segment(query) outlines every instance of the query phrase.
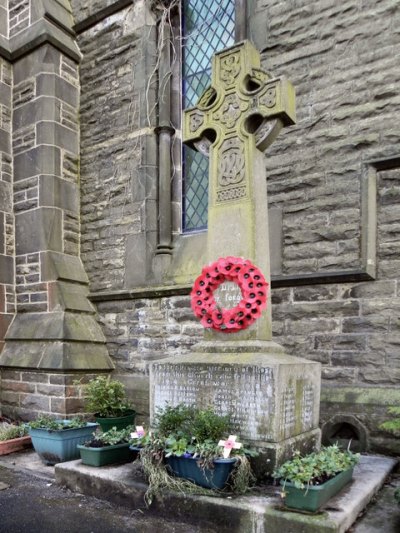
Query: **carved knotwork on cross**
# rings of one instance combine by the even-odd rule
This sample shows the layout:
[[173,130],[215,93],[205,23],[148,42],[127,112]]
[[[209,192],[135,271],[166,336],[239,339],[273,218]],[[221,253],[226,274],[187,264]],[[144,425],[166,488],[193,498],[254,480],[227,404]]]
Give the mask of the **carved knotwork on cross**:
[[199,99],[197,106],[186,110],[184,114],[184,141],[204,154],[211,155],[210,168],[210,204],[216,204],[228,201],[242,201],[249,197],[249,190],[251,186],[251,160],[253,146],[262,152],[273,142],[282,127],[295,123],[295,107],[294,90],[290,82],[284,78],[274,78],[260,68],[260,55],[250,42],[245,41],[214,55],[212,67],[212,82]]

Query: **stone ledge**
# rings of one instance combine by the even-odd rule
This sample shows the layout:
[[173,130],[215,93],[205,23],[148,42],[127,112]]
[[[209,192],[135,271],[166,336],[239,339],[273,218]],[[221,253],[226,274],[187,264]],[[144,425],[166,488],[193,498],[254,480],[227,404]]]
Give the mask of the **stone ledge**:
[[49,43],[62,52],[71,59],[79,63],[81,59],[81,54],[73,36],[62,29],[56,26],[50,20],[40,19],[30,26],[25,31],[20,32],[9,40],[3,37],[0,40],[0,55],[9,61],[13,62],[45,43]]
[[[277,508],[280,504],[279,497],[273,494],[268,496],[248,496],[229,498],[217,498],[202,496],[190,496],[179,494],[169,494],[153,503],[150,512],[200,525],[213,525],[221,533],[227,532],[234,533],[277,533],[283,531],[294,531],[304,533],[345,533],[383,484],[385,480],[397,463],[395,459],[378,456],[362,456],[360,463],[355,469],[353,482],[337,496],[329,501],[329,506],[320,514],[311,516],[298,513],[281,511]],[[132,464],[113,467],[94,468],[82,465],[81,460],[56,465],[55,470],[56,482],[74,491],[108,500],[132,509],[144,508],[144,496],[147,486],[142,482],[134,479]]]

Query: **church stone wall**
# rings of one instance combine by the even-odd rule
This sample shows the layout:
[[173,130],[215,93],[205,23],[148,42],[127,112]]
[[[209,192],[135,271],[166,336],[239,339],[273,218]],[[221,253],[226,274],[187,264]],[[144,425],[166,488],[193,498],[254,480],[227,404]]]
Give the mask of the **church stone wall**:
[[12,73],[11,64],[0,57],[0,353],[4,344],[4,336],[13,317],[15,310],[14,269],[14,253],[15,249],[14,232],[14,217],[12,207],[13,200],[12,181],[12,149],[11,145],[12,87]]
[[80,69],[81,79],[81,153],[82,257],[91,282],[91,291],[120,290],[133,285],[128,281],[132,277],[144,280],[146,276],[145,265],[141,263],[141,256],[146,256],[146,246],[155,246],[156,214],[156,140],[154,132],[154,100],[155,24],[143,1],[137,3],[104,18],[97,24],[83,31],[77,38],[83,57]]
[[[394,30],[397,13],[393,0],[378,3],[348,0],[337,5],[325,0],[311,4],[303,0],[293,2],[255,1],[250,35],[262,51],[263,67],[277,75],[286,75],[296,87],[298,118],[296,126],[284,131],[267,153],[269,204],[281,212],[282,226],[281,272],[274,278],[272,294],[274,336],[291,354],[323,362],[323,423],[335,413],[357,412],[354,397],[347,396],[350,388],[365,405],[374,405],[375,418],[367,407],[356,415],[369,431],[375,447],[380,445],[377,425],[386,415],[386,404],[397,399],[395,391],[400,381],[398,303],[398,241],[400,225],[398,202],[400,186],[397,113],[400,103],[395,90],[398,79],[397,61],[400,39]],[[127,7],[123,18],[105,17],[101,23],[80,34],[79,43],[84,56],[81,68],[82,98],[82,249],[94,297],[111,354],[121,376],[131,375],[145,400],[147,362],[187,351],[201,336],[201,329],[192,317],[187,296],[153,297],[120,297],[107,301],[106,292],[152,285],[134,282],[125,268],[143,268],[139,247],[129,266],[126,262],[132,235],[154,230],[154,219],[144,218],[140,196],[134,196],[140,182],[138,172],[143,162],[138,142],[143,126],[137,84],[141,71],[141,42],[123,35],[123,21],[131,7]],[[87,2],[76,15],[78,22],[83,12],[93,14],[93,3]],[[115,42],[112,54],[107,47],[108,38]],[[333,400],[329,390],[344,392]],[[379,25],[372,24],[379,17]]]

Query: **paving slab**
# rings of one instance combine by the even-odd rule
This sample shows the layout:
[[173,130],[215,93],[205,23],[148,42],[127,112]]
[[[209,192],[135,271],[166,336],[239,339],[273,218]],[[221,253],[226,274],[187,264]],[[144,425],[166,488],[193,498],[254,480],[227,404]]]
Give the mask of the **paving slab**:
[[[329,501],[319,514],[309,515],[282,510],[278,487],[272,487],[255,495],[236,497],[216,497],[187,495],[178,493],[168,493],[154,501],[151,508],[155,514],[165,517],[172,517],[196,524],[203,523],[205,528],[211,525],[218,528],[218,532],[243,533],[282,533],[346,533],[379,490],[397,463],[396,459],[379,456],[362,456],[359,465],[355,468],[353,481],[338,495]],[[55,465],[55,476],[56,482],[76,492],[105,499],[132,509],[144,508],[144,495],[148,486],[138,475],[133,464],[97,468],[84,465],[80,460]]]

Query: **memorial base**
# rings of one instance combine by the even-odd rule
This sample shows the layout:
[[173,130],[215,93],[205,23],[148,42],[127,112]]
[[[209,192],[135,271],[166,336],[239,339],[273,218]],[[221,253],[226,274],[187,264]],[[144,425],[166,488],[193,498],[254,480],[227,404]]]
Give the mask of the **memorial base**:
[[194,347],[196,351],[188,355],[165,359],[150,366],[150,410],[152,419],[156,410],[169,405],[175,406],[181,403],[203,408],[212,407],[217,414],[230,416],[232,432],[238,434],[243,442],[249,443],[262,452],[257,471],[266,475],[292,455],[296,449],[307,452],[315,449],[319,446],[320,433],[318,428],[320,393],[320,363],[286,355],[277,343],[264,341],[232,342],[211,343],[206,341]]
[[252,469],[258,480],[270,480],[274,470],[287,461],[292,459],[294,452],[299,451],[301,455],[305,455],[320,449],[321,437],[321,430],[317,428],[277,443],[272,443],[250,442],[248,446],[254,447],[258,452],[258,456],[251,459]]

